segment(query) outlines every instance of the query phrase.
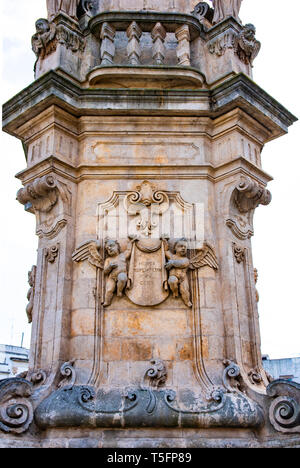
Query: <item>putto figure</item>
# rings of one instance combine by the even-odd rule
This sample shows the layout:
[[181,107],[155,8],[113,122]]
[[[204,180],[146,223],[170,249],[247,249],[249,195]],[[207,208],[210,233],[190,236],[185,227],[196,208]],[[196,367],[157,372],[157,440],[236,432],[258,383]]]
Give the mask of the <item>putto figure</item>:
[[241,21],[239,17],[240,7],[241,9],[242,0],[212,0],[213,5],[215,12],[214,10],[213,24],[216,24],[222,21],[231,16],[241,23]]
[[190,260],[187,255],[188,249],[188,242],[186,238],[182,238],[175,241],[172,254],[168,249],[166,252],[166,257],[168,261],[165,266],[169,273],[168,283],[172,292],[174,297],[176,298],[180,296],[187,307],[192,307],[191,297],[188,276],[187,274],[189,269],[194,270],[202,267],[207,266],[217,270],[218,268],[218,264],[216,256],[212,248],[205,242],[204,247],[197,252],[199,253]]
[[[48,20],[41,18],[36,21],[35,25],[36,29],[36,33],[32,37],[32,49],[38,58],[39,57],[44,58],[47,54],[51,52],[51,45],[49,45],[55,37],[56,33],[56,28],[55,24],[49,22]],[[56,44],[54,42],[52,48],[55,48]]]
[[48,16],[49,21],[52,21],[55,16],[60,12],[62,12],[74,19],[77,19],[77,8],[79,5],[81,0],[47,0],[47,4]]
[[117,296],[122,297],[128,281],[128,270],[127,263],[131,255],[131,248],[129,248],[125,251],[121,253],[121,248],[118,241],[110,240],[105,241],[105,250],[108,256],[105,261],[104,266],[104,275],[108,277],[106,283],[105,298],[103,306],[106,307],[111,305],[112,301],[115,291],[117,291]]
[[31,271],[28,272],[28,281],[30,288],[28,291],[27,296],[28,301],[29,301],[26,307],[26,312],[29,324],[32,323],[33,315],[32,316],[33,311],[34,299],[35,288],[36,270],[36,266],[33,266],[31,270]]

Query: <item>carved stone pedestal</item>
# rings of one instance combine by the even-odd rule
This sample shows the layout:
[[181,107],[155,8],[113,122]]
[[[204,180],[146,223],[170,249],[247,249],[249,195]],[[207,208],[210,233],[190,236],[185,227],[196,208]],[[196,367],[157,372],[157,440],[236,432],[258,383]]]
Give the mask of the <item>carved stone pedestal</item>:
[[0,383],[0,430],[4,431],[0,446],[52,447],[256,447],[299,446],[299,385],[270,381],[262,368],[255,277],[251,251],[254,212],[259,205],[268,205],[272,198],[266,187],[270,179],[261,167],[261,151],[266,142],[286,133],[295,118],[251,80],[251,65],[260,48],[251,24],[244,28],[236,17],[213,25],[212,10],[201,5],[190,14],[185,2],[154,2],[143,11],[137,0],[137,8],[129,11],[125,1],[116,12],[110,6],[88,9],[80,22],[61,13],[50,22],[40,19],[32,42],[37,58],[35,82],[3,106],[4,129],[24,141],[27,167],[17,175],[24,187],[17,193],[17,200],[36,216],[39,245],[36,267],[31,272],[27,311],[33,323],[29,374]]

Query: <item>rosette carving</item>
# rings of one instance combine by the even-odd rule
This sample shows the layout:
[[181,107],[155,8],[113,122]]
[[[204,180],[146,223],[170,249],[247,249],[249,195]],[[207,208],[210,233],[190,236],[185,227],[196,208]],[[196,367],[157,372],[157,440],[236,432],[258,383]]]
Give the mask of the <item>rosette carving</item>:
[[21,378],[16,378],[12,379],[6,379],[0,382],[0,429],[7,433],[11,433],[20,434],[26,432],[33,420],[33,408],[30,399],[32,392],[32,384],[29,382]]

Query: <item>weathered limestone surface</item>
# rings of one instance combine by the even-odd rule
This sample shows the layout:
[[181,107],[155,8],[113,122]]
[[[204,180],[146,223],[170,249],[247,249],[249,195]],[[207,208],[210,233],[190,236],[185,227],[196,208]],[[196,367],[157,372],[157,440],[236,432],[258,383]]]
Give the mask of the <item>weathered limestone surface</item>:
[[35,81],[3,106],[3,129],[21,140],[26,150],[26,168],[17,175],[24,187],[17,194],[18,201],[36,217],[39,246],[36,266],[31,271],[26,313],[33,326],[29,374],[0,383],[0,430],[4,433],[0,446],[56,447],[299,447],[299,386],[270,380],[262,368],[255,270],[252,259],[253,214],[259,206],[269,204],[272,196],[266,187],[271,178],[262,168],[261,152],[266,142],[285,134],[296,118],[251,80],[253,62],[260,49],[253,25],[242,26],[238,14],[240,2],[225,2],[234,11],[216,21],[221,2],[215,2],[215,11],[202,2],[121,0],[117,2],[81,2],[75,12],[75,2],[64,2],[59,12],[56,2],[48,2],[49,18],[38,20],[31,44],[36,55]]

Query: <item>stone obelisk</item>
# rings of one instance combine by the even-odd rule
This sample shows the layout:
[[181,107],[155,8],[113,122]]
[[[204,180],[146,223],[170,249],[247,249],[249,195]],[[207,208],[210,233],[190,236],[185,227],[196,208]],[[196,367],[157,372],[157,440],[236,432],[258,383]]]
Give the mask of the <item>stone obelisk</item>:
[[31,44],[36,57],[34,82],[3,106],[3,130],[21,139],[26,149],[26,168],[17,175],[23,185],[16,198],[36,219],[36,234],[39,238],[37,261],[30,276],[27,312],[32,327],[29,373],[0,383],[0,427],[3,446],[60,447],[245,447],[249,446],[272,447],[275,439],[281,447],[299,444],[299,386],[271,379],[262,368],[254,266],[252,259],[253,214],[260,205],[269,205],[272,196],[266,187],[270,179],[261,166],[261,150],[267,142],[285,134],[296,118],[252,81],[253,64],[261,48],[253,24],[242,25],[239,15],[240,1],[215,1],[213,10],[208,3],[183,0],[133,0],[77,2],[48,1],[49,17],[37,20]]

